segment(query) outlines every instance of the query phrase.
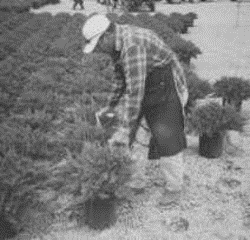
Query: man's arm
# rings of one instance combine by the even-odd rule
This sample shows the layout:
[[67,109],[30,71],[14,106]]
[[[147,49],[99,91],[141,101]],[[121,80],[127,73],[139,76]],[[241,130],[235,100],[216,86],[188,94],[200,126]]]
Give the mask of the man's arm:
[[111,95],[108,101],[109,102],[108,105],[110,108],[113,108],[117,106],[119,102],[120,99],[124,93],[126,88],[125,76],[124,75],[123,68],[119,62],[115,64],[115,68],[114,70],[115,74],[114,83],[112,84]]
[[147,73],[147,60],[146,49],[142,46],[132,46],[123,54],[122,58],[124,66],[124,72],[126,80],[125,104],[125,109],[122,121],[123,127],[130,130],[135,128],[137,121],[138,116],[140,111],[141,103],[144,97],[145,81]]

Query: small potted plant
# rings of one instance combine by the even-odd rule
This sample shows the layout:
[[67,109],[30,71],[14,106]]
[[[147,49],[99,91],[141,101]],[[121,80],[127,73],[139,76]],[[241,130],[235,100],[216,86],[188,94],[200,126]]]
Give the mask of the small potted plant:
[[107,147],[103,147],[90,143],[85,142],[82,152],[75,157],[68,151],[67,163],[56,170],[55,177],[55,182],[51,185],[56,186],[61,185],[60,189],[57,189],[57,192],[70,194],[73,196],[73,200],[66,210],[70,211],[71,218],[78,217],[80,218],[80,223],[86,225],[95,230],[103,230],[114,225],[117,219],[117,209],[122,202],[128,200],[129,194],[131,193],[130,189],[126,187],[126,183],[130,181],[132,160],[125,155],[119,148],[111,150]]
[[217,102],[211,101],[196,106],[193,110],[191,116],[190,114],[189,120],[193,130],[199,135],[199,154],[207,158],[217,158],[221,156],[223,152],[224,142],[227,130],[232,130],[242,132],[246,119],[245,117],[230,106],[222,106]]
[[234,107],[237,111],[241,111],[242,107],[242,102],[247,99],[250,98],[250,84],[249,80],[237,77],[222,77],[220,80],[216,81],[213,87],[215,92],[216,96],[221,97],[222,97],[223,105],[224,107],[227,103],[228,104]]

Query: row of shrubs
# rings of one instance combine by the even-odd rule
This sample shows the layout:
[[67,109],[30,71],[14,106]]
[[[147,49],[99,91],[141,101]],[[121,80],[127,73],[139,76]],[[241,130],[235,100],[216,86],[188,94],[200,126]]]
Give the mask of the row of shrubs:
[[148,28],[156,32],[173,50],[177,55],[182,62],[189,65],[192,58],[197,58],[198,55],[202,53],[201,51],[193,42],[183,39],[180,34],[183,33],[187,33],[188,28],[194,25],[194,21],[198,16],[194,13],[191,12],[185,15],[175,13],[169,16],[161,13],[157,13],[153,16],[147,13],[142,13],[137,15],[129,14],[124,14],[119,16],[113,13],[107,15],[111,20],[121,24],[132,24],[141,27]]
[[[6,27],[6,30],[2,32],[2,38],[0,44],[1,49],[0,58],[1,62],[3,60],[12,54],[16,52],[25,41],[37,32],[43,27],[52,19],[51,14],[47,13],[39,14],[23,13],[18,15],[22,15],[21,20],[18,16],[16,19],[11,20],[12,22],[16,21],[20,20],[20,24],[14,27],[14,25],[6,24],[9,29],[10,25],[12,29],[10,32]],[[24,15],[27,14],[27,16],[25,20]]]
[[18,13],[27,12],[32,8],[37,9],[43,6],[50,4],[59,4],[60,2],[60,0],[1,0],[0,5],[0,11],[5,12],[13,12]]

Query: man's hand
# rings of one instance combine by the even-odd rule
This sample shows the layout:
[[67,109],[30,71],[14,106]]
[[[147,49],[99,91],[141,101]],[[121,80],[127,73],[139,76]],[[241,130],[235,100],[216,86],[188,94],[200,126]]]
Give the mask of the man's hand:
[[100,111],[96,112],[95,117],[96,117],[97,125],[98,127],[102,127],[103,124],[101,123],[101,119],[103,116],[107,117],[111,119],[113,118],[115,114],[111,112],[114,110],[109,108],[111,107],[108,106],[103,108]]

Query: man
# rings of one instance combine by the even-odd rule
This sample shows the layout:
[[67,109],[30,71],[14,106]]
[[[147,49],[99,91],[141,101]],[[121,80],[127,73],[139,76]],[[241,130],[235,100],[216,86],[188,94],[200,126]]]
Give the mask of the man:
[[[159,161],[167,182],[160,204],[166,204],[179,201],[183,188],[183,177],[184,171],[183,150],[187,147],[184,131],[184,107],[187,102],[188,95],[187,86],[182,67],[178,61],[176,56],[164,42],[153,31],[146,29],[128,25],[120,25],[115,23],[111,23],[105,15],[96,14],[88,19],[83,27],[83,35],[87,41],[84,51],[87,54],[94,51],[109,54],[115,63],[116,82],[108,107],[101,110],[99,114],[103,114],[106,112],[111,112],[116,109],[122,109],[120,119],[121,125],[110,140],[111,146],[117,143],[122,144],[131,150],[140,122],[144,116],[152,136],[150,142],[148,158],[153,161]],[[145,170],[144,165],[135,171]],[[133,181],[136,183],[136,176]],[[135,176],[140,174],[135,173]]]
[[76,6],[79,4],[81,8],[82,11],[84,8],[83,4],[83,0],[74,0],[73,10],[75,10]]

